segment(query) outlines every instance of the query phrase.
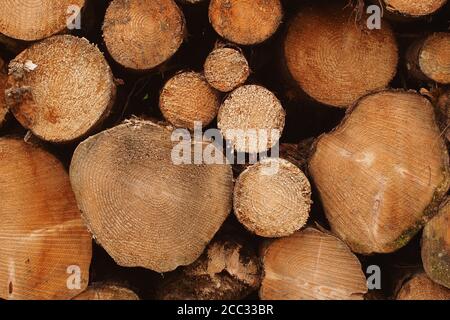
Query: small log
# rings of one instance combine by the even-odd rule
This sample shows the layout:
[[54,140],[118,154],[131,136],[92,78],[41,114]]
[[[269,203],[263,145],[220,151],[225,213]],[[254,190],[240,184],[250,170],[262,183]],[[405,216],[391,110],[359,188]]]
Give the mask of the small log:
[[205,63],[204,68],[205,77],[212,87],[222,92],[229,92],[246,82],[250,74],[250,71],[248,63],[244,55],[240,50],[228,47],[224,47],[222,48],[218,48],[211,52],[208,56]]
[[176,75],[167,82],[161,92],[159,102],[161,112],[166,120],[176,127],[187,128],[194,131],[194,122],[200,122],[202,127],[206,127],[216,118],[220,105],[220,99],[217,91],[211,87],[204,77],[200,74],[195,72],[184,72]]
[[290,23],[284,42],[284,59],[289,73],[299,89],[317,101],[331,106],[345,108],[353,104],[356,100],[369,92],[387,87],[397,72],[398,51],[394,34],[388,23],[384,20],[381,30],[368,30],[365,19],[357,20],[353,14],[353,8],[348,5],[348,1],[339,1],[331,3],[329,1],[316,3],[300,10]]
[[342,241],[332,235],[311,228],[307,228],[288,237],[275,240],[266,248],[263,261],[264,267],[264,275],[260,292],[261,299],[266,300],[361,300],[367,291],[366,279],[362,270],[361,264],[357,258]]
[[450,200],[447,198],[436,217],[429,221],[425,227],[422,237],[422,259],[424,268],[427,274],[433,281],[450,289]]
[[418,273],[412,277],[412,278],[405,282],[399,291],[396,298],[398,300],[450,300],[450,290],[434,282],[424,273]]
[[88,284],[92,250],[92,239],[83,222],[72,191],[68,175],[63,166],[55,157],[42,149],[18,139],[2,137],[0,141],[0,194],[2,201],[0,212],[2,222],[0,226],[0,298],[13,300],[32,299],[70,299],[84,290]]
[[364,254],[393,252],[405,245],[438,210],[439,204],[449,188],[448,154],[435,118],[433,106],[427,99],[411,91],[380,91],[362,98],[351,110],[343,122],[330,133],[319,138],[309,164],[309,170],[321,197],[325,212],[333,231],[351,247],[353,251]]
[[261,272],[259,260],[254,252],[247,247],[243,243],[229,240],[215,240],[208,247],[204,254],[195,262],[191,265],[183,268],[180,273],[168,278],[162,285],[158,295],[158,299],[167,300],[237,300],[246,298],[252,292],[258,290],[261,282]]
[[150,70],[161,64],[170,58],[179,48],[183,42],[185,31],[185,21],[183,13],[173,0],[113,0],[107,9],[103,27],[103,37],[108,50],[114,60],[127,69],[142,71]]
[[118,301],[129,300],[139,300],[139,297],[131,290],[125,287],[113,284],[100,283],[96,283],[89,286],[87,290],[78,295],[72,300],[114,300]]
[[413,43],[408,50],[406,58],[407,60],[407,68],[411,76],[417,80],[428,81],[434,81],[443,84],[450,84],[450,33],[440,32],[430,35]]
[[235,185],[234,194],[234,212],[239,221],[250,231],[260,236],[273,238],[287,236],[292,234],[304,226],[308,219],[311,206],[311,186],[308,180],[301,170],[293,164],[283,159],[275,158],[277,159],[267,159],[252,166],[245,170],[239,177]]
[[447,0],[423,0],[419,1],[399,0],[383,0],[383,4],[388,13],[390,13],[404,17],[409,17],[414,18],[421,17],[433,14],[441,8],[446,4]]
[[95,45],[90,44],[86,39],[68,35],[51,37],[30,47],[18,55],[9,65],[9,76],[6,93],[6,102],[11,111],[18,121],[27,129],[31,130],[34,135],[49,142],[60,143],[70,142],[79,139],[98,127],[109,114],[115,100],[116,88],[111,70],[102,54]]
[[[272,92],[263,87],[255,85],[246,85],[238,88],[229,95],[220,108],[218,116],[218,127],[221,131],[224,137],[229,140],[233,148],[239,152],[256,153],[263,152],[273,147],[278,141],[284,128],[285,120],[285,112],[280,102]],[[273,134],[278,132],[278,136]]]
[[[159,272],[171,271],[179,266],[191,264],[200,256],[211,239],[231,212],[233,183],[231,166],[224,164],[174,164],[174,149],[180,144],[171,140],[172,131],[148,121],[133,120],[91,137],[80,144],[74,154],[70,169],[71,182],[80,208],[89,228],[97,241],[119,265],[129,267],[139,266]],[[222,157],[221,152],[209,143],[192,142],[187,144],[190,160],[202,148]]]
[[25,0],[23,1],[9,1],[3,4],[0,14],[0,33],[12,38],[20,40],[33,41],[43,39],[55,34],[68,30],[68,23],[72,22],[70,18],[76,7],[79,12],[85,6],[85,0],[61,0],[57,1],[47,0]]
[[255,45],[263,42],[272,36],[277,30],[283,18],[283,12],[280,0],[211,0],[209,8],[209,18],[212,25],[216,32],[222,37],[229,41],[242,45]]

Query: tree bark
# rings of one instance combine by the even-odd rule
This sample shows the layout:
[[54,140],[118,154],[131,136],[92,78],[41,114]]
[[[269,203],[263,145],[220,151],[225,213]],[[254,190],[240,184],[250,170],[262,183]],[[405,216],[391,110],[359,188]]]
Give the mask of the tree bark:
[[180,272],[167,278],[162,284],[157,298],[164,300],[236,300],[243,299],[251,293],[259,288],[261,280],[261,272],[259,259],[253,251],[241,241],[233,240],[215,240],[208,247],[204,254],[195,262],[191,265],[183,268]]
[[427,223],[424,229],[422,240],[422,259],[425,270],[427,274],[433,281],[450,289],[450,201],[448,197],[443,204],[437,216]]

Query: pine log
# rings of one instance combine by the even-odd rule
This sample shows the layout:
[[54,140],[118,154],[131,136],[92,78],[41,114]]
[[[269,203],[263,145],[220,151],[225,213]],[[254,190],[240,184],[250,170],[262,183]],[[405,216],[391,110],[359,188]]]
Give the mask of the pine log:
[[334,232],[356,252],[364,254],[393,252],[405,245],[438,210],[439,204],[449,188],[448,153],[437,125],[432,104],[425,98],[412,91],[390,90],[368,95],[357,102],[340,125],[330,133],[319,138],[309,164],[309,170],[321,197],[326,215]]
[[357,20],[353,14],[353,8],[348,5],[348,1],[320,2],[300,10],[290,23],[284,43],[284,59],[289,73],[299,89],[317,101],[331,106],[346,108],[353,104],[356,100],[369,92],[387,87],[396,73],[398,58],[398,51],[394,34],[387,22],[383,20],[382,29],[368,30],[365,19]]
[[260,292],[261,299],[266,300],[361,300],[367,291],[366,279],[362,270],[361,264],[357,258],[342,241],[332,235],[311,228],[307,228],[288,237],[275,240],[266,248],[263,261],[264,267],[264,276]]
[[76,6],[81,10],[85,4],[85,0],[61,0],[57,1],[45,0],[23,0],[21,1],[8,1],[4,3],[0,12],[0,33],[12,38],[20,40],[33,41],[43,39],[50,36],[67,30],[68,20],[72,11],[70,6]]
[[416,79],[424,81],[434,81],[443,84],[450,84],[450,33],[442,32],[438,32],[430,35],[413,43],[408,50],[407,55],[407,68],[411,76]]
[[405,282],[399,291],[396,298],[398,300],[450,300],[450,290],[434,282],[424,273],[418,273],[412,277],[412,278]]
[[179,48],[183,42],[185,31],[185,21],[183,13],[173,0],[113,0],[107,10],[103,27],[103,37],[108,50],[114,60],[127,69],[139,70],[143,71],[152,69],[169,59]]
[[[53,156],[39,147],[34,146],[18,139],[2,137],[0,141],[0,197],[2,201],[0,208],[1,223],[0,228],[0,298],[16,300],[29,299],[70,299],[84,290],[88,284],[92,242],[91,237],[83,223],[70,184],[69,177],[62,164]],[[80,277],[71,281],[70,276]]]
[[422,259],[424,268],[427,274],[433,281],[450,289],[450,200],[448,197],[443,204],[437,216],[427,223],[424,229],[422,240]]
[[283,12],[280,0],[211,0],[209,8],[209,19],[216,32],[222,37],[229,41],[242,45],[255,45],[263,42],[272,36],[277,30],[283,18]]
[[114,102],[116,92],[116,88],[111,70],[103,56],[96,46],[92,45],[85,39],[68,35],[51,37],[30,47],[18,55],[9,65],[9,76],[6,94],[6,102],[12,113],[21,124],[35,135],[43,140],[56,143],[70,142],[81,138],[100,125],[109,114]]
[[166,120],[176,127],[187,128],[194,131],[195,122],[200,122],[202,127],[206,127],[216,118],[220,105],[220,98],[217,91],[209,85],[203,75],[195,72],[184,72],[176,75],[167,82],[161,92],[159,103],[161,112]]
[[7,82],[8,76],[7,78],[6,67],[4,62],[0,57],[0,128],[6,119],[6,117],[9,111],[6,105],[5,95],[4,93],[6,89]]
[[292,234],[304,226],[308,219],[311,206],[311,186],[308,180],[301,170],[293,164],[280,158],[274,159],[266,159],[248,168],[241,174],[236,182],[234,192],[234,212],[239,221],[250,231],[260,236],[273,238],[287,236]]
[[275,95],[264,87],[253,85],[246,85],[238,88],[231,93],[221,105],[218,116],[218,127],[226,139],[230,141],[232,147],[239,152],[256,153],[263,152],[273,147],[278,141],[284,128],[286,115],[281,103]]
[[[70,169],[71,182],[80,208],[90,230],[97,241],[119,265],[128,267],[139,266],[159,272],[165,272],[173,270],[179,266],[191,264],[198,258],[231,211],[232,191],[233,184],[231,166],[224,164],[186,164],[178,165],[173,162],[173,151],[178,142],[171,142],[172,131],[148,121],[132,120],[89,138],[80,144],[74,154]],[[212,144],[196,142],[192,142],[188,156],[197,154],[199,148],[210,149],[211,153],[222,154]]]
[[446,4],[447,0],[423,0],[419,1],[401,0],[383,0],[383,5],[389,14],[390,13],[405,17],[410,17],[415,18],[430,15],[436,12]]
[[129,300],[139,300],[139,297],[131,290],[125,287],[113,284],[99,283],[95,283],[90,285],[87,290],[77,296],[72,300],[114,300],[118,301]]
[[246,82],[250,74],[250,71],[248,63],[243,53],[237,49],[229,47],[224,47],[222,48],[218,48],[212,51],[208,56],[205,63],[204,68],[205,77],[212,87],[222,92],[229,92]]
[[240,242],[228,240],[215,240],[208,247],[204,254],[196,261],[191,265],[183,268],[180,273],[168,278],[163,282],[157,298],[164,300],[236,300],[245,298],[252,292],[258,290],[261,282],[261,274],[260,263],[256,253]]

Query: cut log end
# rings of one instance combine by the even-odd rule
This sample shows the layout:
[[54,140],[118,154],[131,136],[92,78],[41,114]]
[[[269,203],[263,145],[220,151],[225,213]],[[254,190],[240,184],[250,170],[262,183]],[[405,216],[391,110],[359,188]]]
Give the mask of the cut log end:
[[250,167],[241,174],[236,183],[234,193],[234,211],[239,221],[250,231],[260,236],[267,237],[280,237],[290,235],[304,226],[309,216],[311,204],[311,187],[309,181],[300,169],[288,161],[281,159],[268,159]]
[[225,92],[229,92],[239,86],[244,84],[249,76],[250,72],[248,63],[243,53],[236,49],[224,47],[226,48],[220,48],[215,50],[210,53],[205,63],[204,68],[205,76],[211,86],[220,91]]
[[112,301],[114,300],[118,301],[131,300],[139,300],[139,297],[131,290],[127,288],[113,284],[96,283],[89,286],[87,290],[75,297],[73,300],[108,300]]
[[204,128],[211,123],[216,116],[220,106],[220,102],[218,92],[210,86],[206,80],[201,74],[194,72],[183,72],[170,79],[165,85],[161,93],[159,103],[161,111],[166,120],[176,127],[187,128],[194,131],[195,122],[200,122]]
[[281,2],[278,0],[211,0],[209,8],[209,18],[212,25],[218,34],[229,41],[242,45],[253,45],[263,42],[272,36],[277,30],[282,20],[283,14]]
[[276,240],[267,246],[264,252],[264,276],[260,292],[261,300],[314,300],[318,299],[353,300],[362,300],[367,290],[366,280],[359,261],[346,245],[336,237],[312,228],[307,228],[288,237]]
[[438,284],[433,282],[425,273],[420,273],[415,275],[403,285],[397,295],[396,299],[399,300],[450,300],[450,290]]
[[394,13],[409,17],[419,17],[428,15],[432,14],[438,10],[443,7],[447,0],[423,0],[419,1],[399,0],[383,0],[385,6],[388,11]]
[[0,13],[0,33],[12,38],[21,40],[32,41],[39,40],[61,32],[67,29],[68,18],[72,14],[79,12],[85,4],[85,0],[62,0],[58,1],[44,0],[37,0],[35,1],[10,1],[2,6]]
[[210,244],[204,254],[193,264],[185,268],[178,274],[164,282],[158,296],[159,299],[166,300],[232,300],[243,299],[251,293],[259,288],[261,281],[261,272],[259,260],[254,252],[250,250],[242,244],[235,241],[223,240],[217,240]]
[[363,97],[347,116],[343,123],[332,132],[319,138],[309,165],[309,170],[320,194],[328,220],[338,236],[346,241],[355,252],[366,254],[392,252],[404,246],[437,211],[440,202],[449,188],[448,153],[435,120],[433,107],[428,100],[414,92],[396,91],[384,91]]
[[419,80],[429,80],[444,84],[450,84],[450,33],[439,32],[441,33],[435,33],[413,44],[409,49],[407,55],[407,67],[413,77],[417,78]]
[[438,215],[429,222],[424,229],[422,240],[422,259],[424,268],[429,277],[435,282],[444,286],[450,289],[450,201],[448,198],[441,208]]
[[311,7],[304,8],[295,16],[290,25],[284,43],[284,53],[287,69],[298,87],[315,100],[331,106],[346,108],[353,104],[357,99],[372,91],[386,87],[396,74],[398,58],[398,52],[395,37],[388,23],[384,21],[381,30],[368,30],[364,19],[358,23],[352,15],[352,8],[346,5],[347,1],[339,1],[336,3],[316,4]]
[[125,68],[137,70],[149,70],[161,64],[170,58],[179,48],[183,42],[185,30],[185,24],[184,15],[177,5],[173,0],[113,0],[107,10],[103,27],[103,35],[107,48],[113,59]]
[[0,299],[69,299],[83,291],[88,284],[92,242],[91,237],[83,223],[70,185],[69,178],[63,166],[56,158],[40,148],[26,143],[22,140],[10,138],[0,138],[0,188],[2,195],[0,234]]
[[[231,212],[232,190],[233,185],[231,165],[175,165],[172,156],[173,151],[177,144],[171,140],[172,131],[151,122],[134,120],[127,122],[90,138],[79,145],[74,154],[70,170],[71,182],[79,205],[90,229],[96,239],[120,266],[140,266],[159,272],[166,272],[195,261]],[[193,143],[191,150],[193,156],[196,148]]]
[[9,108],[20,123],[26,128],[31,130],[33,134],[44,140],[59,143],[72,141],[81,138],[102,122],[111,110],[115,97],[116,89],[111,70],[102,54],[97,47],[91,44],[86,39],[68,36],[55,36],[34,45],[19,54],[9,65],[9,76],[6,94],[6,101]]
[[238,88],[232,92],[224,102],[220,108],[218,116],[218,127],[224,136],[238,152],[257,153],[263,152],[273,147],[278,141],[284,128],[285,122],[285,112],[280,102],[274,94],[265,88],[257,85],[247,85]]

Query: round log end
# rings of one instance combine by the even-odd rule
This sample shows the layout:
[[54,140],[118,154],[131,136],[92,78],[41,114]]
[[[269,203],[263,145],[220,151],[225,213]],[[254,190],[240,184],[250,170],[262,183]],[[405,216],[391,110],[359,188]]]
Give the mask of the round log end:
[[113,0],[107,10],[103,27],[103,37],[109,52],[115,61],[124,67],[129,69],[140,70],[149,70],[161,64],[170,58],[179,48],[183,42],[185,31],[185,20],[182,12],[173,0]]
[[304,226],[309,216],[311,204],[311,187],[309,181],[300,169],[288,161],[281,159],[267,159],[250,167],[243,172],[239,177],[236,183],[234,193],[234,211],[239,221],[250,231],[260,236],[273,238],[286,236],[290,235]]

